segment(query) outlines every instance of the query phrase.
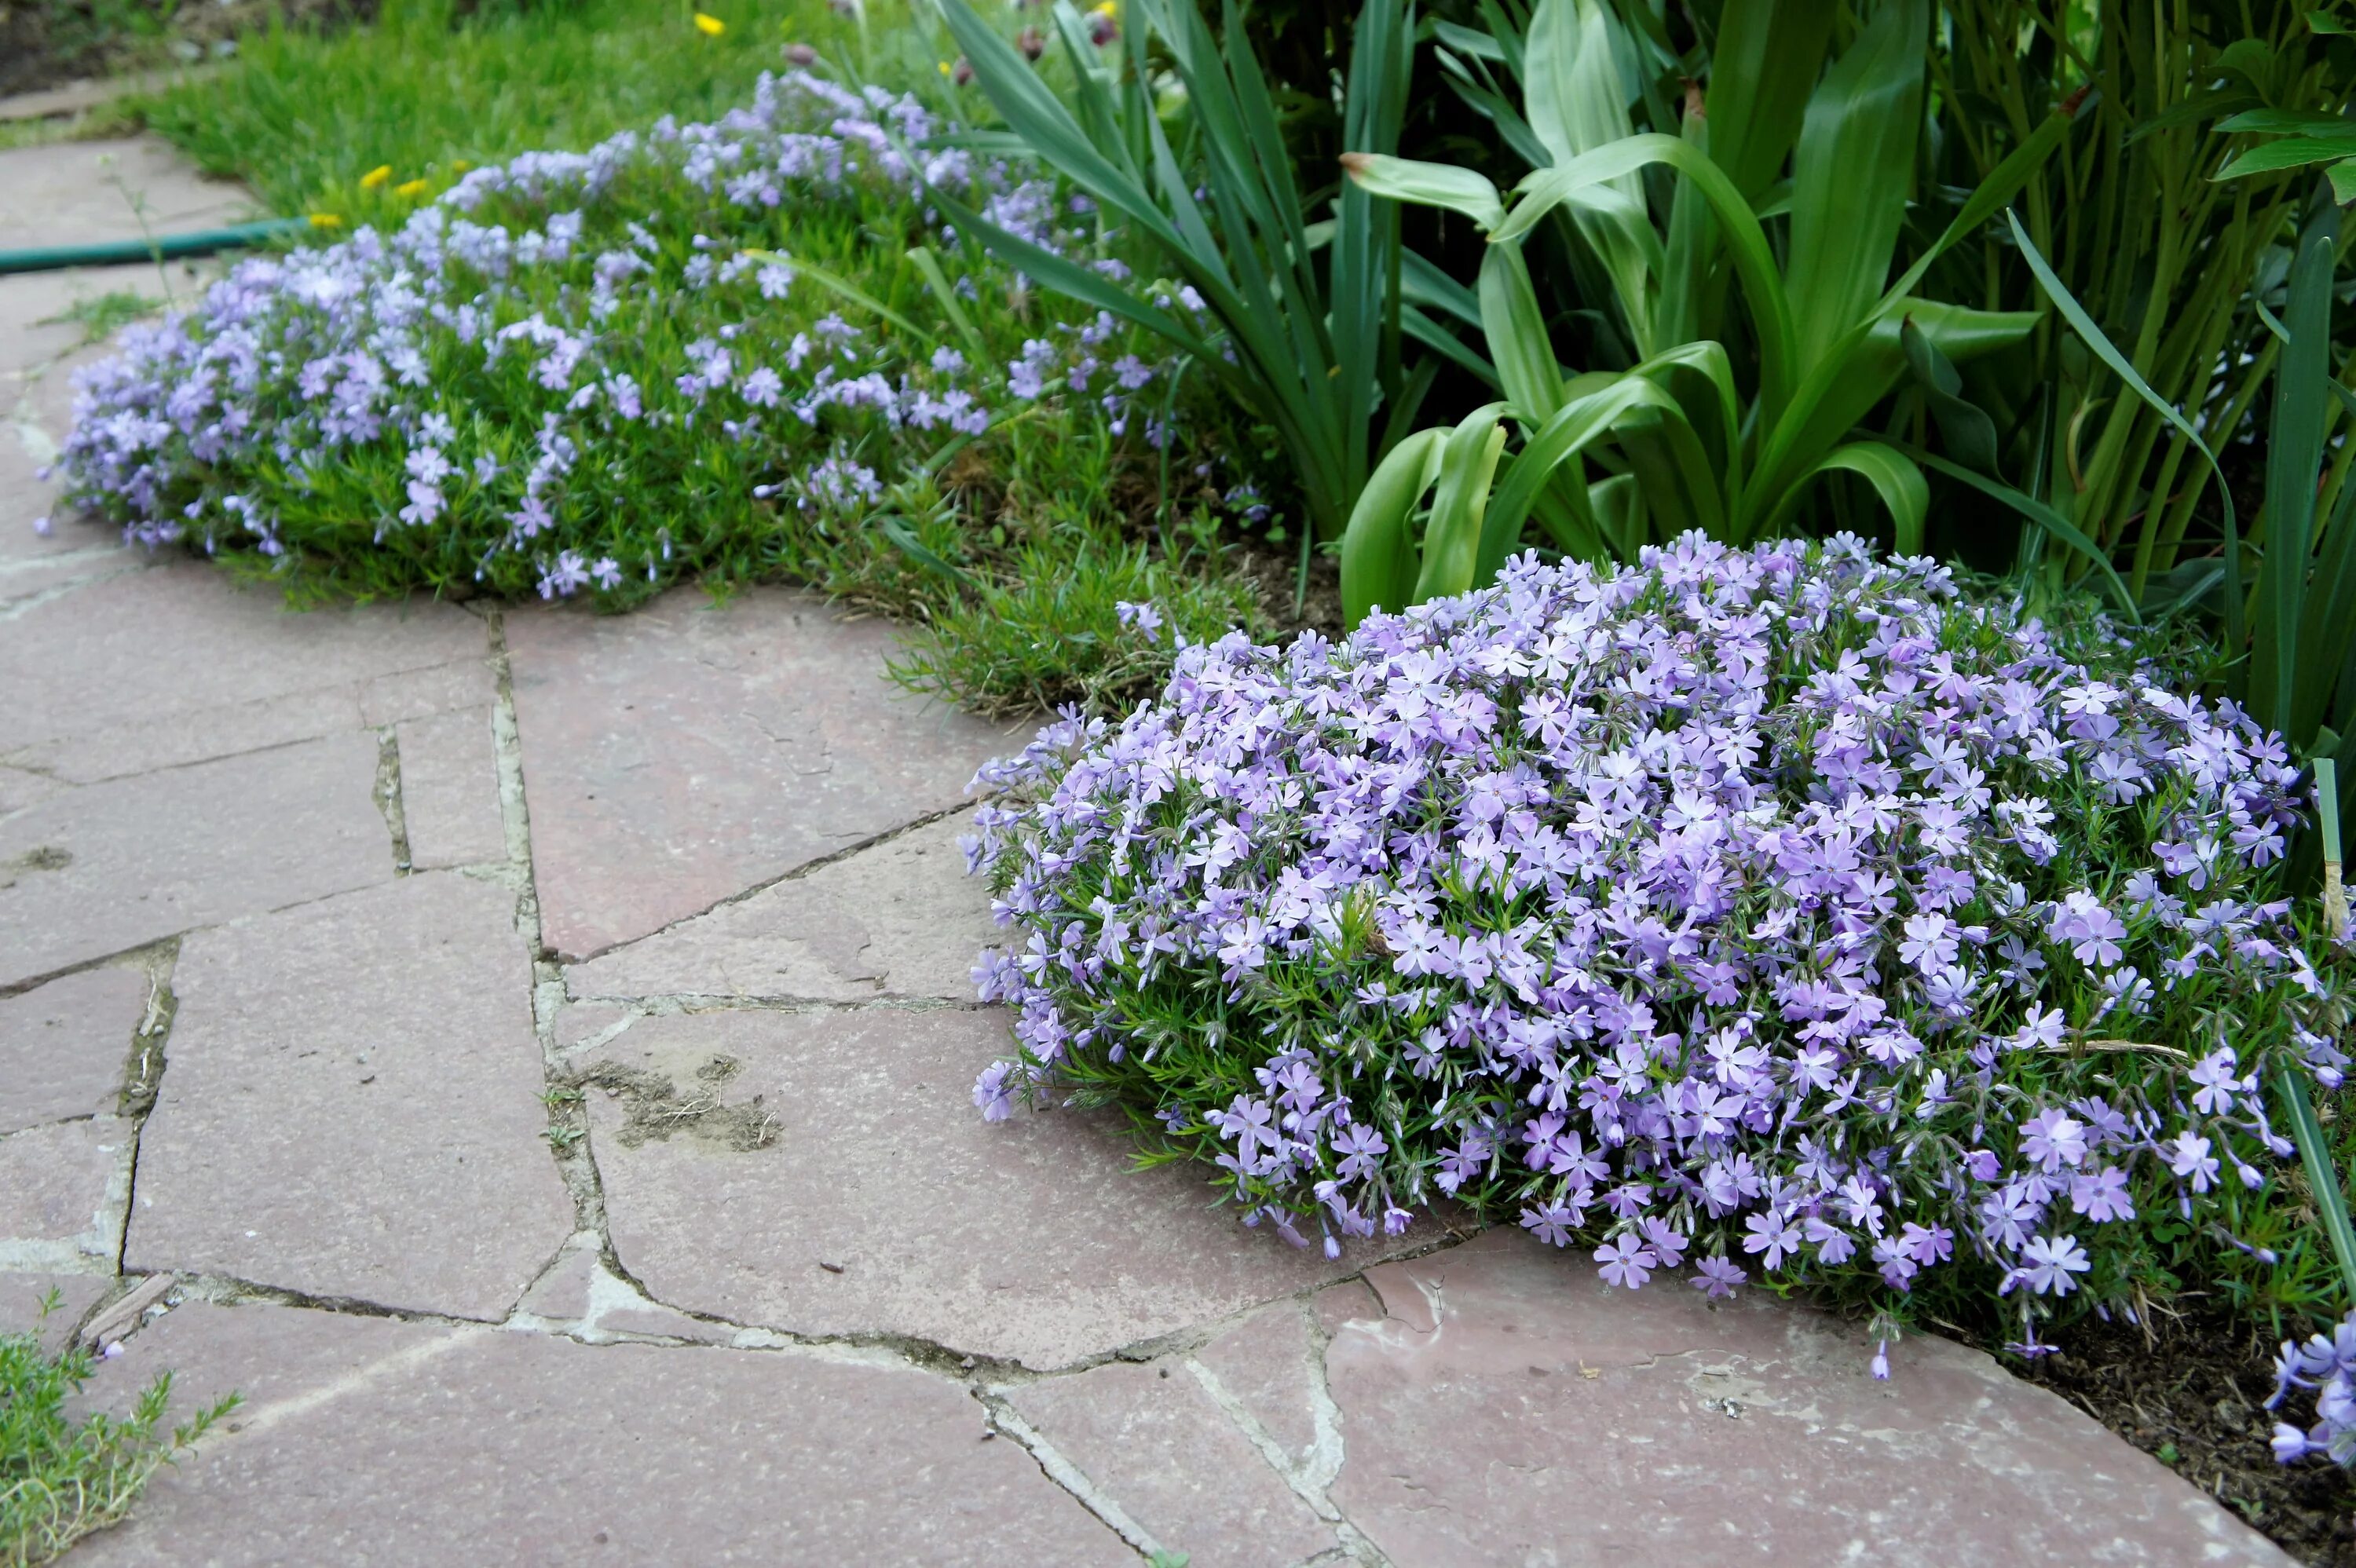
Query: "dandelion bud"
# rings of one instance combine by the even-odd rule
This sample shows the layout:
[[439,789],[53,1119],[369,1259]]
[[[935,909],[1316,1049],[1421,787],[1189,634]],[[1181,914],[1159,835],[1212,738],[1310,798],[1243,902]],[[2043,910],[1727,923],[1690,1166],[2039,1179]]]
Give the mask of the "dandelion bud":
[[1119,23],[1108,12],[1101,9],[1087,14],[1087,31],[1090,43],[1099,48],[1108,47],[1119,39]]
[[966,57],[960,56],[956,62],[951,74],[951,80],[958,86],[969,85],[973,80],[974,72],[969,61]]
[[1024,27],[1017,36],[1016,46],[1027,60],[1035,61],[1042,58],[1044,50],[1044,39],[1039,29],[1034,27]]
[[818,57],[816,50],[807,44],[796,43],[787,46],[784,51],[787,61],[798,67],[808,67],[816,63]]

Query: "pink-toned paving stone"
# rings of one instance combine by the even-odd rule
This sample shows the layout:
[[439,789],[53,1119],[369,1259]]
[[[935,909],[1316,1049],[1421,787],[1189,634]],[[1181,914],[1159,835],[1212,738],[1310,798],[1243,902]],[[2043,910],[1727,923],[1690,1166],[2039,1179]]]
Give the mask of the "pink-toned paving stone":
[[1163,1550],[1186,1552],[1194,1562],[1230,1568],[1285,1568],[1337,1549],[1335,1534],[1269,1465],[1195,1378],[1182,1368],[1113,1362],[1072,1376],[1044,1380],[1008,1390],[1004,1397],[1022,1420]]
[[144,136],[0,149],[0,250],[139,238],[145,232],[165,233],[240,222],[253,210],[250,196],[237,185],[205,177],[159,137]]
[[[1129,1168],[1130,1146],[1112,1116],[1064,1112],[985,1125],[969,1100],[974,1074],[1010,1047],[1002,1012],[875,1008],[808,1014],[750,1010],[643,1018],[584,1060],[592,1072],[589,1106],[612,1243],[623,1266],[660,1301],[701,1314],[813,1336],[899,1335],[1039,1368],[1072,1365],[1363,1267],[1365,1256],[1336,1263],[1241,1226],[1195,1168]],[[705,1136],[696,1116],[672,1114],[700,1104],[720,1107],[727,1137]],[[761,1147],[741,1147],[749,1129],[764,1131]]]
[[717,606],[697,592],[676,591],[625,619],[552,610],[511,612],[506,622],[545,944],[573,960],[639,938],[816,860],[957,805],[977,765],[1013,744],[1021,726],[996,726],[896,691],[884,677],[898,635],[882,620],[848,620],[809,594],[755,589]]
[[[0,1270],[0,1335],[37,1333],[44,1346],[53,1353],[68,1345],[78,1324],[118,1283],[111,1275],[28,1273]],[[44,1317],[43,1307],[53,1290],[57,1296],[57,1307]]]
[[530,1008],[530,970],[505,888],[439,871],[193,936],[184,944],[174,979],[179,1003],[156,1104],[145,1126],[127,1260],[132,1268],[215,1273],[316,1296],[497,1320],[573,1228],[573,1209],[541,1139],[543,1070]]
[[[0,667],[10,671],[0,696],[0,760],[59,769],[78,781],[195,762],[250,747],[303,738],[360,724],[359,692],[380,677],[479,659],[486,637],[480,620],[454,606],[427,603],[297,612],[267,587],[242,587],[198,560],[174,560],[168,565],[117,576],[0,622]],[[277,705],[291,709],[274,731],[266,714]]]
[[0,822],[0,986],[6,986],[189,930],[390,880],[394,871],[391,837],[373,798],[380,751],[372,735],[355,732],[59,792]]
[[983,1410],[956,1384],[915,1369],[770,1351],[618,1345],[594,1348],[540,1335],[408,1323],[262,1306],[225,1307],[184,1304],[141,1334],[102,1372],[107,1398],[119,1404],[161,1369],[173,1368],[177,1412],[236,1390],[245,1402],[222,1431],[151,1484],[131,1520],[79,1548],[76,1564],[448,1563],[894,1563],[1000,1568],[1005,1564],[1134,1564],[1138,1558],[1009,1440],[986,1441]]
[[507,851],[490,712],[487,707],[412,720],[398,725],[396,734],[406,836],[412,867],[423,869],[505,861]]
[[109,1113],[115,1110],[132,1040],[145,1014],[152,987],[144,970],[120,965],[78,972],[0,1002],[0,1135],[49,1121]]
[[698,1319],[650,1301],[605,1266],[594,1244],[569,1246],[523,1296],[517,1310],[561,1331],[595,1342],[621,1336],[641,1336],[712,1344],[729,1343],[737,1337],[734,1329]]
[[716,996],[847,1001],[890,996],[971,1000],[975,993],[969,972],[981,948],[1002,938],[990,916],[988,886],[967,873],[958,837],[970,827],[963,811],[709,912],[569,970],[566,984],[574,997]]
[[106,1116],[33,1127],[0,1138],[0,1268],[62,1270],[100,1265],[111,1270],[119,1251],[136,1128],[127,1120]]
[[[1745,1296],[1714,1309],[1674,1279],[1632,1293],[1603,1286],[1583,1257],[1547,1251],[1515,1232],[1494,1232],[1451,1250],[1380,1266],[1318,1298],[1328,1344],[1323,1360],[1344,1454],[1329,1496],[1397,1568],[1473,1563],[1759,1563],[2285,1564],[2289,1559],[2213,1501],[2052,1394],[2010,1377],[1985,1355],[1929,1336],[1892,1347],[1893,1380],[1877,1383],[1867,1370],[1873,1345],[1858,1328],[1770,1298]],[[1270,1317],[1268,1328],[1297,1344],[1300,1329]]]

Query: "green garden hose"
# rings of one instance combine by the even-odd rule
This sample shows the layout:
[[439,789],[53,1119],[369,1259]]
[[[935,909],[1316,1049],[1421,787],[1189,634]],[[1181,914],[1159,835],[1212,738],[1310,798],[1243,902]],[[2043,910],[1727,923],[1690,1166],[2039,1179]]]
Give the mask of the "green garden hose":
[[300,231],[309,226],[305,219],[281,219],[155,239],[0,251],[0,274],[161,261],[258,245],[281,235]]

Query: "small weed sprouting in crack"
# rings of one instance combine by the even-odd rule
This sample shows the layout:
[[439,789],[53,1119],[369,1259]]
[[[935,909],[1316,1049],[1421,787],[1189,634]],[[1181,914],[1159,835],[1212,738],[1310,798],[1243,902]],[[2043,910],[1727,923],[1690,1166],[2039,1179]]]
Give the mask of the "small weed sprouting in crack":
[[[77,1423],[67,1413],[95,1370],[97,1359],[76,1346],[51,1356],[37,1332],[0,1335],[0,1563],[12,1565],[47,1563],[85,1536],[123,1519],[154,1471],[185,1451],[240,1403],[234,1393],[166,1433],[161,1424],[170,1399],[171,1373],[163,1372],[141,1393],[128,1418],[90,1413]],[[57,1310],[60,1297],[53,1288],[40,1304],[42,1322]]]

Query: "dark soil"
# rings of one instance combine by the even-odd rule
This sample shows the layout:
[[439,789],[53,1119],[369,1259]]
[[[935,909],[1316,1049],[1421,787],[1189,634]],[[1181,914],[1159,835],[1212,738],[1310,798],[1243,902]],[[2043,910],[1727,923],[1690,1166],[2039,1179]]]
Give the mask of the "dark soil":
[[373,17],[378,0],[0,0],[0,97],[29,92],[130,70],[189,64],[215,58],[242,32],[265,27],[273,10],[284,14],[290,25],[340,26]]
[[1239,548],[1235,560],[1256,588],[1281,642],[1287,642],[1301,630],[1314,630],[1337,640],[1343,632],[1343,609],[1339,585],[1339,563],[1333,557],[1320,555],[1312,560],[1305,597],[1297,613],[1295,606],[1300,585],[1298,547],[1289,549],[1255,539]]
[[[2326,1462],[2278,1466],[2267,1444],[2276,1415],[2263,1406],[2273,1391],[2272,1366],[2276,1345],[2251,1322],[2201,1301],[2186,1301],[2175,1319],[2153,1315],[2149,1333],[2122,1321],[2084,1320],[2071,1327],[2063,1351],[2045,1358],[2022,1375],[2083,1407],[2103,1424],[2214,1496],[2301,1561],[2323,1568],[2356,1568],[2356,1480]],[[2312,1394],[2294,1390],[2281,1417],[2302,1425],[2312,1423]]]

